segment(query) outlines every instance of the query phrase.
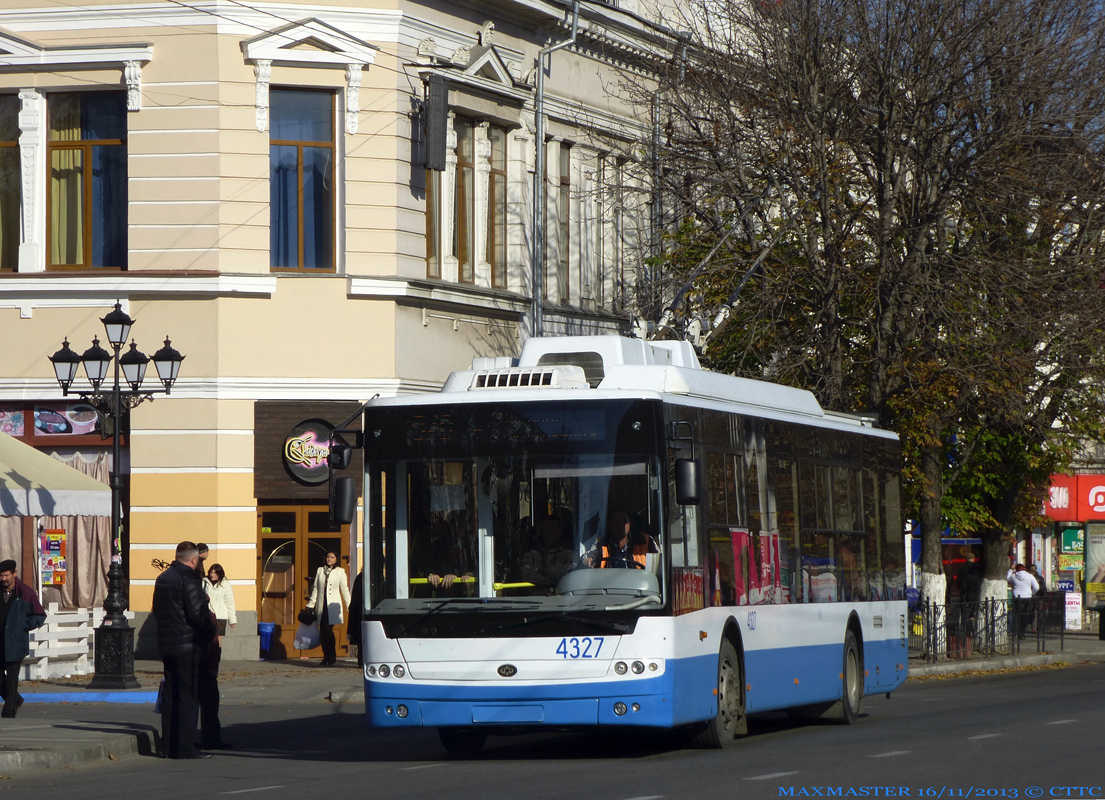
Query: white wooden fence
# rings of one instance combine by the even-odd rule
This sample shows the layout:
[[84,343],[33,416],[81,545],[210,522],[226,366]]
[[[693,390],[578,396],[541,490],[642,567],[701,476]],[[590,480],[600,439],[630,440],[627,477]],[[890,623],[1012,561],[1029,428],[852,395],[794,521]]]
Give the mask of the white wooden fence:
[[[43,680],[60,677],[90,674],[94,669],[94,630],[101,622],[105,613],[102,607],[91,609],[59,610],[57,603],[51,603],[47,610],[47,618],[44,625],[30,633],[30,656],[23,661],[22,680]],[[129,620],[134,618],[134,612],[128,611],[124,614]]]

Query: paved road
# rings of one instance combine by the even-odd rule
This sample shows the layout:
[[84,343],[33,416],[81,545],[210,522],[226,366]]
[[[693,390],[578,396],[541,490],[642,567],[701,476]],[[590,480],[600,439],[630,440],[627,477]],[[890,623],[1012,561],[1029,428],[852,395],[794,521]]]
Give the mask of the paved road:
[[[889,700],[881,696],[866,699],[866,716],[851,728],[828,723],[792,724],[781,713],[754,718],[749,736],[725,753],[688,750],[668,736],[562,734],[491,739],[482,757],[467,761],[447,758],[432,732],[397,735],[363,728],[363,704],[235,704],[224,707],[224,724],[237,749],[201,762],[176,762],[138,756],[58,770],[17,772],[0,782],[0,795],[25,798],[317,797],[322,783],[339,796],[379,798],[589,798],[600,799],[720,797],[750,800],[795,796],[928,797],[1032,797],[1037,786],[1045,797],[1102,797],[1105,772],[1101,756],[1101,720],[1105,719],[1105,664],[910,682]],[[109,725],[157,720],[146,707],[89,705],[76,712],[60,707],[35,709],[45,723],[52,714]],[[1095,792],[1065,787],[1097,787]]]

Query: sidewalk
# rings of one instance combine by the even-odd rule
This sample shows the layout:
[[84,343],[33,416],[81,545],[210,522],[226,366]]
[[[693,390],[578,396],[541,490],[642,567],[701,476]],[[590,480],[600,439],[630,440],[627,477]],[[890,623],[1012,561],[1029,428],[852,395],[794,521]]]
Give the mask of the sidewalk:
[[1040,654],[1035,653],[1035,640],[1025,640],[1022,655],[960,660],[942,660],[932,664],[912,659],[909,664],[909,676],[920,677],[939,675],[951,675],[972,672],[988,672],[1061,663],[1076,664],[1089,661],[1105,661],[1105,641],[1100,640],[1097,633],[1068,633],[1064,637],[1062,652],[1058,650],[1059,643],[1057,639],[1049,640],[1048,645],[1056,649]]
[[[45,768],[55,769],[78,763],[114,759],[131,754],[151,755],[156,749],[155,733],[161,721],[151,712],[161,677],[161,662],[139,661],[134,672],[141,685],[135,690],[100,692],[88,690],[92,675],[46,681],[21,682],[20,689],[26,704],[54,703],[71,704],[87,710],[91,704],[143,704],[149,713],[141,716],[147,721],[133,723],[113,721],[95,722],[77,721],[76,717],[95,716],[83,710],[72,719],[43,720],[27,718],[26,714],[0,724],[0,777],[18,769]],[[219,676],[222,704],[294,704],[363,702],[363,676],[355,660],[340,661],[336,668],[323,668],[314,660],[223,662]],[[1088,661],[1105,661],[1105,643],[1094,634],[1067,634],[1062,652],[958,661],[944,661],[933,664],[910,662],[909,674],[915,677],[988,672],[1059,663],[1077,664]]]
[[[38,768],[59,768],[78,763],[114,759],[131,754],[152,755],[156,750],[155,731],[159,730],[160,720],[152,711],[161,677],[161,663],[154,661],[138,661],[134,668],[140,687],[132,690],[106,692],[89,690],[91,675],[40,681],[20,681],[20,692],[24,698],[23,712],[32,704],[66,704],[86,707],[90,704],[142,704],[148,712],[143,723],[134,723],[28,719],[25,713],[0,725],[0,776],[19,769]],[[278,661],[222,662],[220,673],[220,691],[222,704],[293,704],[363,702],[363,676],[355,660],[341,661],[333,668],[320,668],[317,659]]]

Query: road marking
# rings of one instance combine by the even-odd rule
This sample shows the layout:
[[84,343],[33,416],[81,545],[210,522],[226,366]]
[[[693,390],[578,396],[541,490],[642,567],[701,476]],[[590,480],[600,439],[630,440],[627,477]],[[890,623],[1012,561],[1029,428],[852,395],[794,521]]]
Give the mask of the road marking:
[[780,772],[760,775],[747,777],[743,780],[767,780],[797,774],[797,771],[788,771],[784,772]]
[[272,790],[273,789],[284,788],[284,786],[268,786],[245,789],[221,792],[218,794],[223,795],[232,795],[262,791]]
[[661,795],[655,795],[651,796],[640,796],[631,798],[627,798],[627,800],[660,800],[665,796]]
[[445,764],[444,763],[434,763],[402,768],[398,771],[410,771],[443,766]]
[[968,737],[969,740],[977,740],[998,737],[1003,734],[997,733],[991,733],[989,734],[985,734]]
[[1074,719],[1063,719],[1065,720],[1052,721],[1045,724],[1052,725],[1058,725],[1072,723],[1078,721]]
[[879,758],[895,756],[906,754],[912,752],[907,750],[903,750],[901,751],[891,751],[883,753],[872,755],[868,757],[875,758]]

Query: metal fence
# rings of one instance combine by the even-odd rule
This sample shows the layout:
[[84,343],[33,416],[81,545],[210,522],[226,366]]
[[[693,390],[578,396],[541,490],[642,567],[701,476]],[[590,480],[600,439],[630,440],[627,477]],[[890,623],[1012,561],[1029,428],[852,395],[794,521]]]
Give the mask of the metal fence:
[[1051,592],[1023,600],[1006,600],[990,599],[973,602],[958,602],[941,605],[930,603],[911,604],[909,610],[909,657],[929,662],[1048,652],[1064,649],[1065,597],[1063,592]]

